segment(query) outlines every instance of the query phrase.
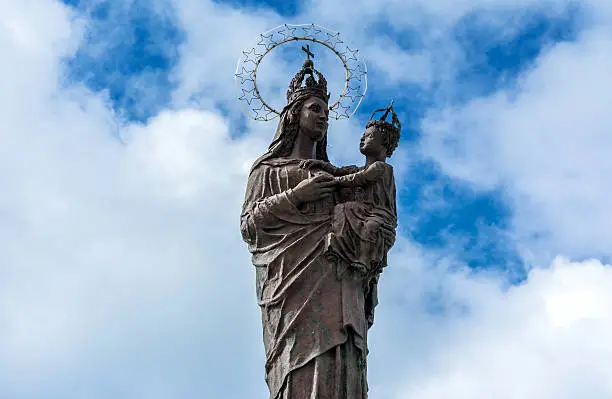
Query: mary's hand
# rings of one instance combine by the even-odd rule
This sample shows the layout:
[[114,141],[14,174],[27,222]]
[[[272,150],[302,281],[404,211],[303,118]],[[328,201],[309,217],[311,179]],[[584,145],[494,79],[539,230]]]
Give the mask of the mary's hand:
[[303,169],[315,170],[319,169],[333,175],[337,175],[337,168],[330,163],[322,160],[311,159],[307,159],[300,162],[299,167]]
[[297,205],[307,202],[311,202],[331,195],[335,188],[336,183],[333,177],[329,175],[319,175],[312,178],[306,179],[300,182],[296,187],[292,189],[293,197]]
[[324,161],[315,159],[304,159],[306,160],[302,160],[299,164],[299,168],[304,169],[314,169],[318,168],[320,169],[324,163]]

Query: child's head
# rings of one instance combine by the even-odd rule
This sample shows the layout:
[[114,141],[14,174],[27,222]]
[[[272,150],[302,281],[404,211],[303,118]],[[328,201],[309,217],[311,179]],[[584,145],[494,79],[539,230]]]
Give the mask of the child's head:
[[381,120],[371,120],[366,124],[366,129],[360,141],[360,152],[365,155],[383,155],[386,157],[390,157],[398,145],[400,136],[400,130],[391,124]]

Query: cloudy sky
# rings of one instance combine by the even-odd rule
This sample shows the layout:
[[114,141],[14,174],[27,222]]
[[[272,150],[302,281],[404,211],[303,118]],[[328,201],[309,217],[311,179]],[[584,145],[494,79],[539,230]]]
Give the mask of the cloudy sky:
[[[312,0],[307,2],[268,0],[0,0],[0,121],[0,399],[127,399],[266,398],[259,308],[255,302],[253,266],[239,232],[239,215],[249,166],[271,141],[276,124],[247,120],[235,98],[233,76],[239,55],[263,32],[284,23],[315,23],[340,32],[355,46],[368,66],[368,93],[354,119],[331,122],[329,153],[338,164],[362,163],[357,143],[370,112],[394,98],[404,126],[400,148],[390,161],[396,169],[400,210],[399,238],[380,284],[380,304],[370,338],[369,392],[374,399],[608,399],[612,397],[612,271],[607,263],[612,262],[612,113],[612,3],[607,0]],[[301,62],[301,57],[270,56],[262,87],[275,100]],[[321,67],[331,80],[343,72],[331,61]]]

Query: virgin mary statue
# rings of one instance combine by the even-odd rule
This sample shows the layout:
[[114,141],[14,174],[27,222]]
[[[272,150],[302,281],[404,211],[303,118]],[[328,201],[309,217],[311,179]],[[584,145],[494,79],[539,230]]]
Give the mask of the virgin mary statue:
[[263,336],[266,358],[266,379],[271,399],[367,399],[366,364],[368,319],[376,302],[373,288],[365,289],[363,278],[358,274],[349,273],[339,278],[334,265],[324,256],[325,239],[331,228],[331,219],[335,201],[333,177],[321,171],[312,171],[299,166],[306,158],[327,161],[328,98],[326,80],[313,66],[312,60],[306,60],[302,68],[291,81],[287,95],[287,104],[281,113],[275,136],[266,153],[255,161],[249,175],[241,218],[241,233],[252,255],[252,261],[256,269],[256,293],[262,314]]

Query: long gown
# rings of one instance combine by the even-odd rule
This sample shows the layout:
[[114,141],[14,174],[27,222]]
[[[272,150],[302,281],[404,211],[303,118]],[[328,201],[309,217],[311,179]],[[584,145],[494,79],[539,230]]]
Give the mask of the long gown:
[[365,293],[362,277],[356,274],[346,273],[342,279],[337,277],[336,265],[324,257],[325,239],[331,228],[331,218],[335,203],[332,197],[296,207],[287,191],[306,178],[311,177],[313,172],[299,168],[299,160],[277,158],[264,161],[254,168],[249,177],[241,221],[241,232],[249,247],[256,270],[256,290],[262,314],[263,336],[266,355],[266,377],[271,399],[367,399],[366,365],[368,317],[365,312],[376,304],[375,290],[369,290],[369,296]]

